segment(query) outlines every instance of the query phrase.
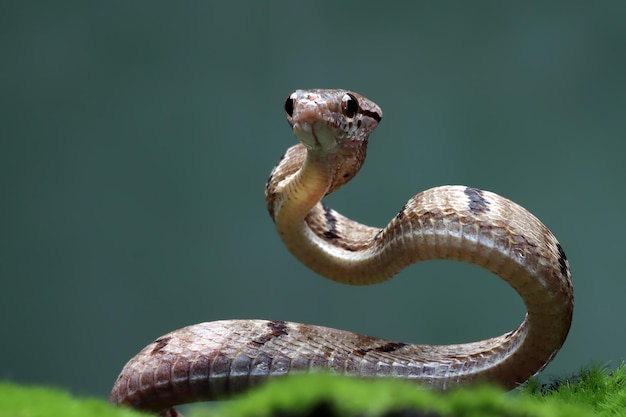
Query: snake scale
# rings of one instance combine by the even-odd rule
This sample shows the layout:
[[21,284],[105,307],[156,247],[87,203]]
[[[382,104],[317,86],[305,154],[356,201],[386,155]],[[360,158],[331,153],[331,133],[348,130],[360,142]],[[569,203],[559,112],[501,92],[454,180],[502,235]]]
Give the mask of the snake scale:
[[465,344],[437,346],[402,343],[319,326],[268,320],[230,320],[202,323],[176,330],[155,340],[128,362],[117,379],[110,396],[111,402],[176,416],[173,404],[223,398],[276,376],[320,370],[363,377],[398,377],[443,389],[482,380],[513,388],[541,370],[561,347],[569,331],[573,310],[573,291],[569,266],[564,251],[552,233],[532,214],[512,201],[493,193],[466,186],[442,186],[430,189],[411,198],[384,229],[359,224],[327,207],[320,201],[354,177],[364,162],[369,135],[382,119],[382,111],[375,103],[356,93],[344,90],[296,90],[284,102],[287,119],[300,143],[288,149],[273,170],[266,184],[266,200],[269,212],[284,243],[292,254],[312,270],[335,281],[356,285],[374,284],[389,279],[410,264],[429,259],[448,259],[468,262],[482,267],[501,277],[520,295],[527,309],[526,318],[516,330],[490,339]]

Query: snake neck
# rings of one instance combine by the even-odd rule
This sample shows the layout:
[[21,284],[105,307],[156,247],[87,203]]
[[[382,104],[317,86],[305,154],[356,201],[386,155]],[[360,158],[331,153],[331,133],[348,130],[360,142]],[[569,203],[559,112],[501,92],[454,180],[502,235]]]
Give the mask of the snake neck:
[[[292,254],[311,270],[334,281],[356,285],[370,285],[387,279],[396,272],[385,271],[380,265],[376,266],[377,258],[372,250],[376,244],[375,236],[380,233],[380,229],[361,224],[344,216],[321,203],[322,198],[339,188],[359,170],[361,164],[356,165],[353,161],[362,160],[366,151],[365,145],[359,151],[363,157],[346,159],[345,155],[307,150],[303,145],[297,145],[289,149],[270,175],[266,188],[266,198],[269,212],[275,223],[278,232],[285,245]],[[348,229],[352,233],[344,233]]]
[[[306,217],[328,192],[332,185],[334,176],[332,167],[333,161],[330,157],[304,150],[306,154],[305,158],[296,172],[289,174],[273,188],[272,195],[274,207],[270,207],[270,212],[273,216],[278,232],[290,251],[298,253],[311,243],[306,240],[307,236]],[[270,203],[270,198],[268,194],[268,207]]]

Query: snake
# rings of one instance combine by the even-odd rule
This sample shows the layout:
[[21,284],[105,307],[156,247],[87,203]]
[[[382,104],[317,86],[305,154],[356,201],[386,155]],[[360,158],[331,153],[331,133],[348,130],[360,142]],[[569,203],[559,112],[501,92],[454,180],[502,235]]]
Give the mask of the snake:
[[519,294],[527,310],[524,320],[517,329],[490,339],[454,345],[422,345],[388,340],[321,326],[274,320],[221,320],[191,325],[159,337],[129,360],[119,375],[110,394],[110,402],[177,416],[173,405],[226,398],[270,379],[291,374],[327,372],[365,378],[385,377],[406,379],[428,387],[444,389],[485,381],[509,389],[515,388],[543,369],[562,346],[570,329],[574,305],[570,266],[563,249],[551,231],[536,217],[523,207],[500,195],[468,186],[449,185],[432,188],[413,196],[383,229],[369,226],[346,217],[325,205],[322,200],[354,177],[365,161],[369,136],[382,119],[382,110],[376,103],[355,92],[338,89],[297,90],[288,96],[284,105],[287,120],[299,142],[288,149],[271,172],[264,189],[268,211],[283,242],[289,251],[306,266],[320,275],[341,283],[356,285],[368,285],[386,281],[411,264],[430,259],[456,260],[478,265],[503,279]]

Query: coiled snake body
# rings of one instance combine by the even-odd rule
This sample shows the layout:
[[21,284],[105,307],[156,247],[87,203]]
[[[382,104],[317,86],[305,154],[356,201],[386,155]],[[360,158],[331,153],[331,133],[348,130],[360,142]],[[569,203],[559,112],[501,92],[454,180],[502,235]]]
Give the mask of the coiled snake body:
[[569,330],[573,309],[573,292],[568,261],[557,239],[537,218],[520,206],[496,194],[464,186],[442,186],[425,191],[411,198],[384,229],[363,225],[345,217],[324,205],[320,200],[354,177],[364,161],[369,134],[382,119],[382,111],[377,105],[359,94],[343,90],[297,90],[287,98],[285,105],[288,120],[301,143],[288,149],[272,172],[266,186],[267,205],[281,238],[292,254],[314,271],[336,281],[357,285],[374,284],[388,279],[410,264],[427,259],[452,259],[476,264],[501,277],[517,291],[527,307],[527,317],[516,330],[492,339],[457,345],[438,346],[409,344],[370,337],[324,327],[278,321],[252,320],[225,320],[192,325],[158,338],[127,363],[118,378],[110,396],[111,401],[151,410],[162,410],[180,403],[221,398],[274,376],[321,370],[364,377],[400,377],[443,389],[478,380],[490,381],[511,389],[543,368],[561,347]]

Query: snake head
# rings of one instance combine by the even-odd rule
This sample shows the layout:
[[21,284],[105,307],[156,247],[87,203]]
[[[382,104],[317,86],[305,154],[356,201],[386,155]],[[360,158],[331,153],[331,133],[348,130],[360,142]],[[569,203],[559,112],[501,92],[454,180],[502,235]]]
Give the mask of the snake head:
[[375,128],[382,118],[382,111],[378,105],[359,94],[345,90],[325,89],[313,89],[311,90],[297,90],[288,96],[285,102],[285,110],[288,121],[296,136],[309,151],[319,151],[327,154],[342,153],[353,153],[355,148],[361,147],[367,140],[369,135]]

